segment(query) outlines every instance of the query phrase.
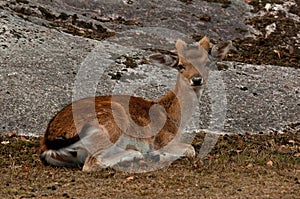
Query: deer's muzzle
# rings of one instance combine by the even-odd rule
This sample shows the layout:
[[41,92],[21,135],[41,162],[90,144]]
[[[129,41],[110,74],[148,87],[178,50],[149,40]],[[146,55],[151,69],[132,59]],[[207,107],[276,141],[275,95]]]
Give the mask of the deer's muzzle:
[[201,86],[203,84],[203,80],[201,76],[193,76],[190,80],[191,87],[192,86]]

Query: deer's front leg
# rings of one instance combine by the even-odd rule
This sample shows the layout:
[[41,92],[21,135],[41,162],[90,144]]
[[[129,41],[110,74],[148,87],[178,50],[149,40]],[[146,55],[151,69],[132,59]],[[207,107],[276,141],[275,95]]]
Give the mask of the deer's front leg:
[[139,160],[144,159],[144,154],[150,150],[151,150],[151,143],[143,139],[134,138],[130,136],[123,134],[116,143],[104,150],[100,150],[95,153],[91,154],[90,154],[85,163],[83,169],[83,171],[91,171],[103,168],[112,167],[120,163],[129,161],[130,162],[136,161]]
[[194,147],[190,144],[182,143],[174,140],[161,149],[157,151],[160,155],[160,160],[161,162],[170,161],[170,162],[175,160],[181,157],[187,157],[191,158],[195,157],[195,151]]
[[[136,161],[140,160],[144,158],[143,154],[138,151],[130,149],[125,150],[117,147],[113,149],[112,149],[107,153],[96,155],[89,155],[84,165],[83,170],[84,171],[92,171],[105,168],[112,167],[120,163],[129,161],[130,162]],[[108,157],[108,153],[110,154]]]
[[98,159],[99,162],[103,168],[112,167],[120,163],[129,161],[131,162],[143,159],[144,157],[142,153],[136,150],[131,149],[127,149],[125,150],[117,147],[113,149],[109,149],[112,151],[109,151],[110,155],[108,156],[105,154],[99,156]]

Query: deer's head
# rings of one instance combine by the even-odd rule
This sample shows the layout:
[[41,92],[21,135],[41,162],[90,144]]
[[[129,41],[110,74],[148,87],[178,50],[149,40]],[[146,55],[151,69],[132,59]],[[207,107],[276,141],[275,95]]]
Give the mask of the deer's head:
[[206,84],[208,77],[208,73],[209,69],[213,69],[216,61],[221,61],[225,56],[228,51],[232,45],[231,41],[223,42],[219,44],[212,46],[210,54],[208,53],[211,45],[209,40],[206,36],[199,41],[197,45],[187,45],[183,40],[177,40],[176,45],[177,56],[166,55],[158,54],[150,56],[150,59],[157,63],[167,65],[177,69],[179,73],[179,81],[185,85],[193,89],[197,92]]
[[207,80],[208,76],[208,70],[205,66],[206,63],[208,59],[208,53],[201,45],[193,46],[188,46],[184,41],[180,40],[179,39],[176,43],[176,49],[178,54],[177,63],[177,64],[173,66],[177,69],[179,73],[179,77],[178,77],[181,82],[197,91],[202,88],[205,84]]

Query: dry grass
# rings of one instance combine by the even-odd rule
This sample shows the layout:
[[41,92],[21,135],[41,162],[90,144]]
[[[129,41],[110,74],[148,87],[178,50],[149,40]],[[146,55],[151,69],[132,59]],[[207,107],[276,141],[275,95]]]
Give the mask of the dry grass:
[[[110,169],[89,173],[84,173],[78,168],[63,168],[45,167],[40,163],[38,149],[38,139],[13,136],[1,136],[1,154],[0,158],[2,175],[1,174],[0,198],[138,198],[142,197],[151,198],[275,198],[298,198],[300,183],[300,132],[297,133],[250,135],[228,135],[220,136],[218,142],[210,154],[203,159],[182,159],[176,161],[168,167],[153,172],[138,174],[126,173]],[[193,144],[198,151],[206,134],[200,133],[196,138]]]

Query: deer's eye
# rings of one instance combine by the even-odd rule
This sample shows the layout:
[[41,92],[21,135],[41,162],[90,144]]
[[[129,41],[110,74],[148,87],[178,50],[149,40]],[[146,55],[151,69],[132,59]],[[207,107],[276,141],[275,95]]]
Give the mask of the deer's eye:
[[177,67],[180,72],[184,71],[185,69],[185,68],[182,64],[178,64]]

